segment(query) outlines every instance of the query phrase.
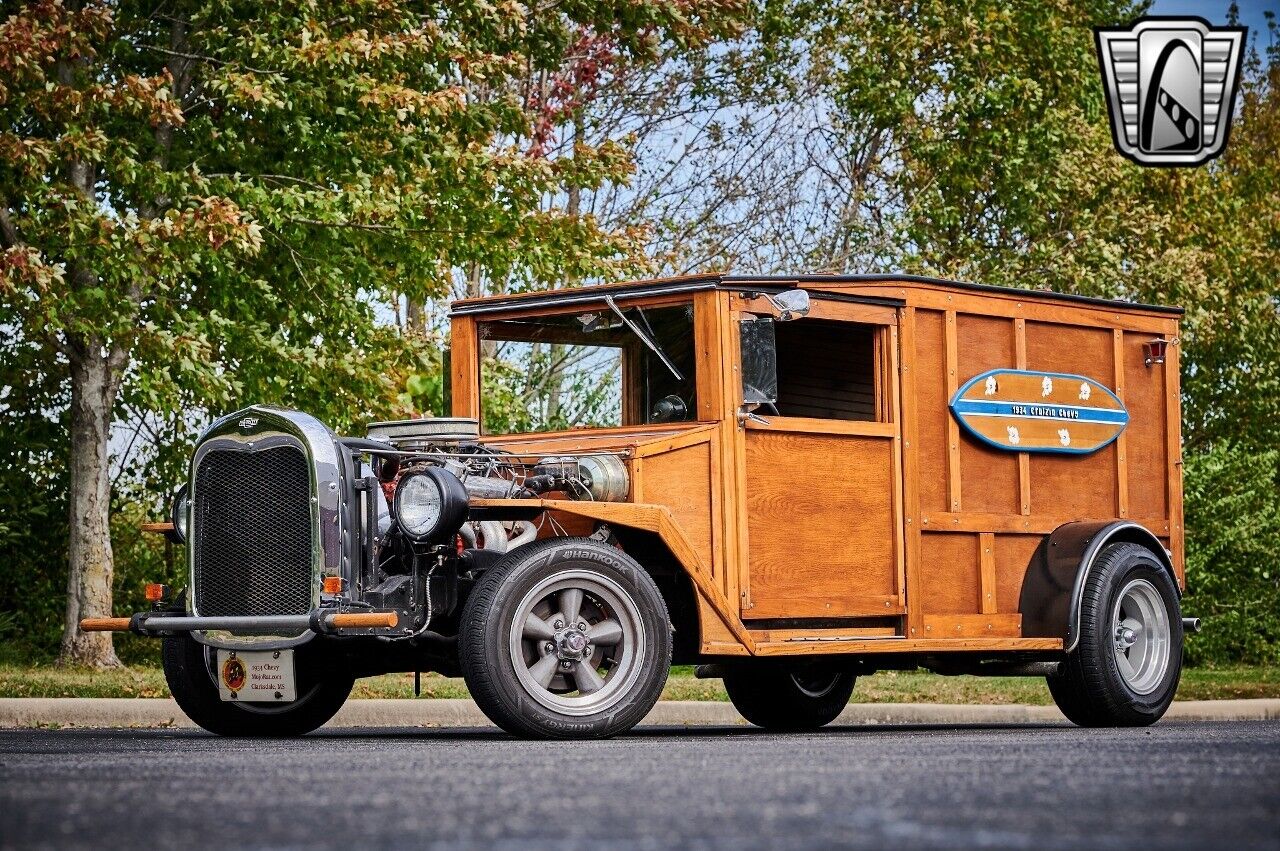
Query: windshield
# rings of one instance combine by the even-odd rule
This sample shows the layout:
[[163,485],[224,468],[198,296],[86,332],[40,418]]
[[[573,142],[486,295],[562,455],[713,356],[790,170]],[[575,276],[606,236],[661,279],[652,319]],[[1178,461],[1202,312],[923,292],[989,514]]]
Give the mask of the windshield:
[[696,420],[693,308],[691,303],[672,306],[645,308],[603,305],[579,313],[478,323],[481,349],[482,427],[485,434],[520,433]]

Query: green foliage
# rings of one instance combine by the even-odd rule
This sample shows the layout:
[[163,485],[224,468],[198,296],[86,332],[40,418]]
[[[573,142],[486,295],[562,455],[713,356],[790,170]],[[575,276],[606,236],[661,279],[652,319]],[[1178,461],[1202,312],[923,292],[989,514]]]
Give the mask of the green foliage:
[[5,612],[17,629],[0,636],[0,644],[16,655],[41,657],[57,646],[66,592],[67,532],[65,417],[56,412],[65,409],[66,397],[59,371],[51,372],[36,347],[0,333],[0,612]]
[[621,426],[621,350],[595,346],[505,342],[482,361],[483,414],[486,433],[495,434],[562,430],[575,427]]
[[1235,660],[1268,665],[1280,664],[1280,565],[1275,557],[1280,550],[1280,450],[1253,453],[1223,442],[1208,451],[1188,456],[1184,478],[1187,522],[1187,591],[1182,604],[1187,615],[1204,618],[1205,630],[1187,642],[1188,661],[1195,663]]
[[[116,510],[172,486],[194,434],[211,415],[251,403],[285,404],[310,411],[342,432],[369,420],[443,408],[439,345],[378,320],[379,307],[404,296],[414,303],[442,297],[465,274],[516,288],[632,274],[646,268],[641,227],[610,228],[557,202],[564,194],[628,181],[633,167],[625,138],[555,146],[559,129],[615,68],[647,61],[668,45],[693,46],[736,30],[744,10],[741,0],[643,0],[606,4],[568,3],[544,10],[518,3],[357,0],[268,3],[180,0],[157,12],[155,3],[37,0],[3,6],[0,15],[0,328],[5,331],[4,425],[0,483],[4,485],[2,602],[23,603],[32,642],[45,647],[57,621],[41,608],[65,587],[67,486],[65,432],[69,388],[91,368],[103,371],[94,428],[126,418],[147,428],[150,450],[128,469],[114,495]],[[154,567],[154,553],[128,538],[117,540],[125,578]],[[27,394],[21,381],[33,376],[44,396]],[[97,575],[110,574],[110,557],[97,556]]]

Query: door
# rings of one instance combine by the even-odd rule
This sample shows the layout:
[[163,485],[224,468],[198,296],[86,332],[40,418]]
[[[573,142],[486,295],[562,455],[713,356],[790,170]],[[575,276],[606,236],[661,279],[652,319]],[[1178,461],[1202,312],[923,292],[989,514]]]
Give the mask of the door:
[[767,423],[748,420],[745,425],[743,497],[748,555],[743,600],[743,619],[816,619],[897,616],[904,613],[899,414],[895,320],[880,324],[833,319],[829,308],[825,318],[810,317],[776,324],[778,400],[772,411],[766,406],[757,412]]

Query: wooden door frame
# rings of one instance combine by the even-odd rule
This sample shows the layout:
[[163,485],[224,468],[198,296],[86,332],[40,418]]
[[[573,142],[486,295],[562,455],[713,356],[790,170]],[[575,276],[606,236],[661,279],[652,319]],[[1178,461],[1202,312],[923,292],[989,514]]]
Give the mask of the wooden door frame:
[[885,307],[816,300],[809,317],[876,326],[874,346],[877,411],[882,421],[871,422],[784,417],[772,418],[770,426],[738,425],[737,415],[741,401],[741,390],[737,326],[745,316],[772,312],[757,301],[739,293],[722,292],[706,294],[717,301],[715,309],[720,316],[722,363],[720,373],[725,377],[721,405],[720,443],[725,461],[722,504],[726,531],[725,563],[734,567],[725,573],[734,574],[734,593],[725,595],[731,600],[738,599],[738,615],[743,618],[752,607],[750,592],[750,541],[745,497],[747,432],[752,429],[885,438],[892,440],[891,502],[896,600],[895,615],[904,615],[907,608],[906,541],[904,526],[902,395],[899,379],[900,347],[899,331],[900,309]]

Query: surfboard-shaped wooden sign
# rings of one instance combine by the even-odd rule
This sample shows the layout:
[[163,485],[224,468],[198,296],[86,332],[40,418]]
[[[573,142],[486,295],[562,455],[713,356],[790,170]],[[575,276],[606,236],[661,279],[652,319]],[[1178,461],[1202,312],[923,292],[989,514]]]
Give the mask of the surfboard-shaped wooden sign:
[[1126,427],[1130,417],[1121,400],[1109,389],[1095,380],[1079,375],[1009,369],[996,369],[975,376],[960,387],[950,402],[951,411],[962,426],[977,439],[1005,451],[1077,454],[1090,454],[1112,443]]

